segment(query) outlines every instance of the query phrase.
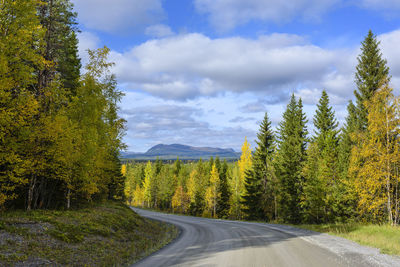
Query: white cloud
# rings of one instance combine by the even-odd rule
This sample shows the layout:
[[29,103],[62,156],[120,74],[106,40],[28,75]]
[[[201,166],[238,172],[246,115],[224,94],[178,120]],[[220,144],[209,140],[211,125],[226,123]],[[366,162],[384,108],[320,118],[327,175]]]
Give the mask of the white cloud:
[[[232,127],[225,126],[218,128],[212,126],[208,123],[195,118],[204,114],[201,109],[181,105],[169,104],[140,106],[133,108],[125,109],[120,112],[122,116],[128,120],[128,133],[125,139],[129,146],[129,150],[140,151],[145,151],[150,147],[159,143],[169,144],[170,143],[177,143],[200,146],[204,146],[227,147],[236,149],[240,148],[240,144],[243,142],[244,136],[255,137],[255,132],[244,128],[240,126]],[[227,131],[231,134],[226,135]]]
[[87,62],[88,58],[87,57],[87,50],[90,49],[94,49],[98,48],[100,43],[100,39],[94,34],[90,32],[80,32],[81,33],[78,33],[79,46],[78,44],[79,55],[82,60],[83,65]]
[[389,9],[391,10],[396,9],[400,9],[400,1],[398,0],[364,0],[360,1],[362,6],[367,8],[374,9],[381,9],[379,10],[385,9]]
[[115,71],[120,81],[127,88],[145,91],[154,95],[169,99],[185,100],[201,96],[213,96],[227,91],[240,92],[252,91],[271,96],[270,102],[274,102],[284,99],[290,92],[304,88],[318,88],[325,87],[329,92],[349,95],[346,87],[354,79],[348,75],[348,70],[353,70],[356,62],[355,57],[349,60],[353,55],[354,51],[345,51],[329,50],[310,44],[298,35],[276,34],[261,37],[255,40],[236,37],[229,38],[211,39],[205,35],[193,33],[148,41],[136,47],[125,53],[112,53],[113,60],[117,63]]
[[115,0],[111,1],[107,0],[73,0],[78,16],[79,21],[84,24],[87,28],[112,33],[125,33],[128,31],[143,29],[147,26],[158,22],[163,18],[164,14],[161,0]]
[[[381,46],[383,55],[383,58],[387,59],[388,65],[389,66],[391,75],[396,79],[400,78],[400,52],[399,48],[400,40],[400,29],[395,31],[383,34],[378,36],[378,38],[381,42]],[[395,86],[400,87],[400,83],[395,83]]]
[[340,0],[294,0],[290,1],[274,0],[195,0],[195,4],[196,8],[200,13],[209,15],[209,19],[212,25],[217,29],[221,31],[229,30],[240,24],[244,24],[252,20],[259,20],[268,22],[281,23],[289,22],[296,18],[311,20],[319,19],[323,15],[322,14]]
[[145,30],[145,34],[151,37],[161,38],[164,37],[170,36],[174,34],[170,27],[166,25],[162,24],[157,24],[147,27]]

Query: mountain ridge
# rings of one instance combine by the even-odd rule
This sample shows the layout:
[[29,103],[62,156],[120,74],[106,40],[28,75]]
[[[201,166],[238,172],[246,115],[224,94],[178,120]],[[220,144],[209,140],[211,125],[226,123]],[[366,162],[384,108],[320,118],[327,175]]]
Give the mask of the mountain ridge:
[[198,159],[202,158],[206,159],[210,157],[231,158],[239,158],[241,153],[235,151],[231,148],[200,147],[198,147],[180,144],[157,144],[149,149],[144,153],[125,152],[120,154],[123,158],[136,159],[156,159],[157,157],[161,159],[175,159],[178,157],[181,159]]

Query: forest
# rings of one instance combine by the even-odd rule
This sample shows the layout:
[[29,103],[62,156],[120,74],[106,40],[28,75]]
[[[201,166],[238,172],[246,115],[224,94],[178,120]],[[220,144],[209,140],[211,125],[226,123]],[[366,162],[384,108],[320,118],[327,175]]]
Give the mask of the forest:
[[116,77],[109,71],[113,64],[108,61],[109,48],[105,47],[97,50],[88,51],[88,63],[82,68],[78,52],[78,47],[76,14],[70,0],[2,0],[0,4],[0,211],[10,209],[22,208],[27,210],[38,209],[76,207],[83,203],[106,199],[123,199],[123,181],[119,153],[124,147],[122,140],[124,129],[124,120],[118,117],[118,103],[123,95],[117,88]]
[[347,108],[348,113],[344,125],[340,127],[326,91],[322,91],[312,122],[313,126],[312,134],[307,130],[308,121],[303,110],[302,100],[292,95],[277,129],[273,130],[267,112],[260,126],[254,151],[245,138],[240,159],[233,163],[222,162],[219,158],[184,164],[178,159],[172,164],[165,164],[160,160],[146,164],[132,162],[122,165],[122,173],[126,177],[124,193],[128,203],[135,206],[197,216],[291,223],[334,223],[359,222],[398,225],[400,221],[399,212],[400,196],[399,171],[400,163],[399,144],[400,124],[400,104],[391,87],[389,67],[380,50],[379,42],[374,34],[370,31],[362,42],[355,73],[355,102],[349,101]]
[[116,77],[111,71],[113,64],[108,61],[109,48],[88,50],[88,63],[83,67],[78,54],[77,17],[70,0],[3,0],[0,7],[0,211],[15,209],[52,209],[78,207],[85,203],[107,199],[125,200],[131,205],[205,217],[256,220],[293,223],[323,223],[356,221],[399,225],[400,108],[399,99],[392,89],[390,72],[376,36],[370,31],[362,42],[355,73],[354,102],[348,101],[346,122],[340,127],[326,91],[322,92],[312,122],[312,130],[307,129],[308,121],[303,110],[302,100],[293,94],[277,128],[273,129],[267,112],[261,124],[254,149],[245,139],[240,160],[230,164],[217,158],[184,163],[178,159],[172,164],[165,164],[160,160],[144,164],[132,162],[121,165],[119,154],[125,147],[122,141],[126,122],[118,116],[118,104],[123,96],[117,85]]

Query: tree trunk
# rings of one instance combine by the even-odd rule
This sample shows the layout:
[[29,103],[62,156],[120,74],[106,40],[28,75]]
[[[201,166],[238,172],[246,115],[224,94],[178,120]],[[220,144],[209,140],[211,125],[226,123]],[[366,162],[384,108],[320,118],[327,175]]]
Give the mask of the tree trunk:
[[70,209],[70,201],[71,191],[68,187],[67,191],[67,195],[66,200],[67,200],[66,207],[68,209]]
[[274,212],[275,220],[277,220],[277,204],[276,195],[274,195]]
[[28,198],[27,209],[29,212],[32,208],[33,193],[36,185],[36,175],[34,174],[30,182],[28,192]]
[[392,205],[391,201],[390,182],[390,163],[388,158],[389,156],[389,141],[390,143],[389,136],[389,125],[388,112],[387,107],[385,107],[386,123],[386,174],[386,183],[387,197],[387,201],[388,219],[390,224],[393,225],[393,219],[391,205]]

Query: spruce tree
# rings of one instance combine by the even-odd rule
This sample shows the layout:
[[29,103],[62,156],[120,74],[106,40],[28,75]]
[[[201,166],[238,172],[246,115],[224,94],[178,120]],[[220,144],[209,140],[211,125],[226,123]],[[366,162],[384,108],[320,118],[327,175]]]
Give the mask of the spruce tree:
[[348,171],[350,156],[353,143],[351,139],[351,134],[356,131],[357,127],[357,120],[356,107],[351,100],[347,107],[348,114],[346,118],[346,121],[344,125],[341,130],[339,145],[339,153],[338,157],[339,165],[339,169],[340,175],[342,179],[346,179]]
[[390,80],[389,73],[389,69],[387,66],[387,61],[382,58],[382,54],[379,47],[380,43],[370,29],[368,33],[361,45],[361,54],[357,57],[358,63],[356,67],[355,81],[358,88],[354,92],[356,99],[357,126],[359,130],[366,130],[368,121],[367,118],[368,112],[365,106],[365,101],[369,101],[373,95],[380,87],[384,83],[388,83]]
[[283,115],[283,120],[279,125],[278,134],[279,132],[279,138],[276,165],[276,173],[279,184],[280,193],[279,198],[279,217],[286,222],[297,223],[301,221],[300,202],[300,198],[302,194],[302,183],[303,181],[302,170],[306,156],[305,150],[306,148],[306,137],[307,133],[306,124],[307,122],[302,109],[302,103],[301,99],[297,102],[293,93],[286,110]]
[[38,6],[38,13],[42,26],[46,31],[44,41],[45,41],[43,55],[45,59],[54,64],[48,64],[43,70],[39,71],[38,80],[37,94],[41,95],[50,82],[55,79],[57,73],[61,74],[59,75],[64,88],[68,90],[71,95],[76,95],[76,91],[79,83],[81,63],[78,54],[78,42],[76,34],[76,20],[77,14],[73,10],[73,5],[70,0],[44,0],[42,4]]
[[315,133],[313,137],[313,142],[317,142],[318,146],[321,151],[323,150],[325,145],[325,141],[328,135],[333,135],[334,138],[336,138],[338,133],[337,126],[338,128],[338,123],[335,117],[334,111],[333,111],[331,106],[329,106],[329,99],[328,95],[324,89],[322,95],[317,106],[316,114],[313,119],[314,124],[315,128]]
[[243,210],[248,219],[265,219],[264,204],[263,198],[269,197],[265,195],[268,194],[267,189],[271,180],[268,174],[268,165],[270,162],[273,151],[273,134],[271,128],[271,122],[269,121],[267,113],[265,113],[264,119],[261,124],[259,133],[257,135],[258,140],[256,140],[257,146],[256,150],[252,159],[252,169],[245,172],[245,193],[243,197]]
[[337,159],[338,147],[338,132],[337,128],[338,124],[336,120],[335,115],[332,109],[329,105],[329,98],[326,92],[323,90],[313,121],[316,129],[312,144],[311,143],[307,151],[307,161],[303,171],[305,178],[303,189],[302,207],[304,208],[304,214],[308,221],[314,223],[328,222],[333,219],[337,210],[338,200],[334,198],[337,195],[339,182],[338,177],[339,176]]
[[[230,206],[230,202],[229,201],[231,196],[228,181],[228,165],[226,159],[225,159],[221,167],[220,176],[220,180],[219,193],[217,203],[218,203],[217,208],[217,216],[220,218],[227,218],[229,213]],[[217,161],[216,164],[217,166]]]

